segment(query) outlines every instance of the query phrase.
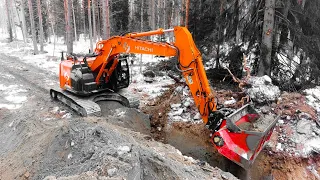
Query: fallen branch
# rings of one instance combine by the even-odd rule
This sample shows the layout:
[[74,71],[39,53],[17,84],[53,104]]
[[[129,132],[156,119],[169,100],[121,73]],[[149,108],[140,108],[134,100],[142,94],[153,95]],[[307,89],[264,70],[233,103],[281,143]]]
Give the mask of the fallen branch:
[[168,75],[168,77],[172,78],[175,82],[180,84],[184,84],[185,83],[181,82],[181,79],[175,76],[173,73],[169,72]]

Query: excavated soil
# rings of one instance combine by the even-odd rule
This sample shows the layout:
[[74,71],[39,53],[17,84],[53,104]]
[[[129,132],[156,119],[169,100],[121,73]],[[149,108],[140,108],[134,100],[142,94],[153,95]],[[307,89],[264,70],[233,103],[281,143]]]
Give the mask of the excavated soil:
[[248,131],[263,132],[273,123],[276,117],[276,116],[271,114],[269,115],[262,115],[256,120],[252,122],[248,122],[242,123],[239,125],[238,126],[240,129]]
[[[267,148],[264,149],[257,158],[251,168],[252,169],[245,170],[234,163],[228,160],[218,153],[209,140],[210,133],[203,124],[197,124],[181,122],[169,123],[166,114],[170,109],[170,103],[175,104],[178,100],[172,94],[174,86],[166,92],[154,102],[152,106],[147,106],[143,108],[143,112],[151,115],[151,136],[160,141],[171,145],[180,150],[183,155],[189,156],[199,160],[208,162],[212,167],[218,167],[224,171],[230,172],[237,177],[241,179],[248,179],[252,180],[259,179],[275,179],[279,180],[296,179],[313,179],[315,180],[320,178],[317,173],[320,169],[308,169],[308,165],[313,164],[306,159],[288,157],[282,154],[276,154]],[[266,129],[276,116],[272,115],[261,115],[264,116],[254,123],[244,123],[249,127],[241,127],[248,130],[262,131]],[[320,165],[320,161],[316,161],[317,159],[312,160]]]
[[102,115],[99,119],[102,119],[110,123],[117,125],[134,130],[134,131],[149,135],[150,133],[150,123],[149,116],[146,114],[139,112],[137,109],[125,107],[118,102],[114,101],[102,101],[98,103],[101,109]]

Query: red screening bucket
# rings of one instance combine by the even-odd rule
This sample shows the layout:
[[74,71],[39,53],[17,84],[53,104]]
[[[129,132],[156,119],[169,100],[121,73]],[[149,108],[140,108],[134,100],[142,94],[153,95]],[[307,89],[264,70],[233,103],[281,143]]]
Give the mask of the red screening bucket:
[[219,153],[246,169],[250,168],[253,163],[255,159],[266,144],[270,138],[279,116],[267,115],[260,115],[248,104],[231,114],[222,122],[221,127],[219,131],[215,132],[211,138],[211,141],[217,149]]

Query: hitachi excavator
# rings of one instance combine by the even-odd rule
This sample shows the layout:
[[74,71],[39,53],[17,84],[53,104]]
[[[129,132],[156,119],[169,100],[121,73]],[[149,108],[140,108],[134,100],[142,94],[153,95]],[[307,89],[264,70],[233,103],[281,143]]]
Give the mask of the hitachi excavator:
[[[178,26],[173,29],[166,30],[162,29],[152,31],[137,33],[131,33],[121,36],[114,36],[107,40],[103,40],[98,42],[93,53],[78,57],[72,53],[60,62],[60,89],[51,89],[50,94],[53,99],[59,100],[64,103],[83,116],[98,115],[102,112],[97,102],[106,100],[117,101],[126,106],[130,105],[128,101],[125,97],[115,93],[119,89],[129,87],[130,77],[128,61],[128,54],[146,54],[170,57],[176,56],[177,60],[177,66],[185,79],[189,87],[195,103],[202,117],[203,122],[212,133],[210,140],[219,153],[246,169],[250,167],[270,137],[277,121],[277,117],[262,130],[258,131],[251,129],[243,129],[241,124],[246,123],[254,123],[262,118],[252,106],[248,104],[228,115],[217,109],[217,101],[215,97],[215,93],[211,90],[202,61],[201,53],[197,48],[190,33],[187,28]],[[156,35],[162,35],[173,31],[175,41],[171,43],[150,41],[141,39],[141,37]]]

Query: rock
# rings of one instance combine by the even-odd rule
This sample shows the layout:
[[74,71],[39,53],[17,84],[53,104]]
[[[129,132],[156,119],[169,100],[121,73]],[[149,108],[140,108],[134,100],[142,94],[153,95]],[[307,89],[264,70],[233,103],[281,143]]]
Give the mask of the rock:
[[148,77],[144,77],[144,81],[148,83],[152,83],[154,80],[154,78]]
[[54,107],[50,112],[54,114],[58,112],[59,111],[59,107]]
[[183,120],[181,116],[173,116],[172,119],[174,121],[179,121]]
[[186,103],[185,101],[183,105],[186,107],[189,107],[191,105],[190,101],[186,101]]
[[320,138],[314,138],[312,139],[306,141],[308,142],[304,142],[304,148],[302,150],[302,154],[305,158],[306,157],[312,153],[313,152],[320,154]]
[[253,100],[257,102],[262,103],[274,101],[279,97],[280,97],[280,91],[279,87],[271,85],[262,85],[260,86],[254,86],[251,88],[247,89],[247,93],[251,98]]
[[311,120],[312,118],[313,117],[309,114],[304,112],[300,112],[302,113],[299,113],[298,117],[299,115],[299,119],[307,119]]
[[279,151],[283,151],[282,144],[280,143],[278,143],[276,147],[276,150]]
[[183,112],[183,109],[178,109],[178,110],[173,112],[172,115],[175,116],[181,116]]
[[224,102],[224,105],[229,105],[237,103],[236,102],[236,101],[233,97],[232,99]]
[[150,70],[146,70],[148,71],[143,72],[143,76],[145,77],[149,77],[154,78],[155,76],[155,72]]
[[201,116],[199,112],[194,116],[194,118],[192,119],[196,120],[200,120],[201,118]]
[[175,92],[179,93],[183,92],[183,87],[182,86],[178,86],[175,90]]
[[54,176],[48,176],[43,179],[44,180],[56,180],[58,179]]
[[69,153],[67,157],[69,159],[73,158],[72,157],[72,153]]
[[266,114],[270,112],[271,111],[271,107],[267,106],[264,106],[260,108],[261,112],[264,114]]
[[107,170],[108,176],[112,177],[116,175],[117,171],[117,168],[111,168],[113,169],[109,169]]
[[227,172],[221,172],[221,177],[226,180],[230,180],[235,179],[233,175],[231,173]]
[[169,106],[173,109],[182,107],[181,106],[181,104],[179,103],[177,104],[172,104]]
[[319,129],[317,125],[314,125],[312,128],[314,133],[319,136],[320,134],[320,127]]
[[256,77],[252,76],[248,81],[248,83],[252,85],[252,87],[247,89],[247,93],[251,98],[253,100],[259,103],[271,102],[276,100],[276,99],[280,97],[280,92],[281,94],[279,87],[275,86],[271,83],[271,79],[267,76],[260,77]]
[[297,124],[297,132],[301,134],[309,134],[312,132],[312,128],[311,130],[312,126],[311,121],[309,121],[305,119],[301,119]]
[[272,80],[269,76],[265,75],[264,74],[263,78],[265,81],[266,86],[267,85],[272,83]]
[[24,174],[24,177],[28,179],[30,176],[29,170],[28,172],[27,170]]
[[119,156],[120,156],[126,153],[130,152],[131,148],[128,146],[121,146],[117,148],[118,152],[117,152]]

